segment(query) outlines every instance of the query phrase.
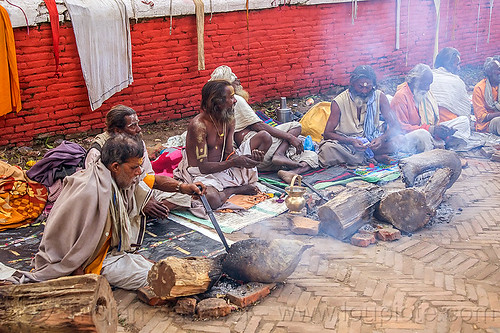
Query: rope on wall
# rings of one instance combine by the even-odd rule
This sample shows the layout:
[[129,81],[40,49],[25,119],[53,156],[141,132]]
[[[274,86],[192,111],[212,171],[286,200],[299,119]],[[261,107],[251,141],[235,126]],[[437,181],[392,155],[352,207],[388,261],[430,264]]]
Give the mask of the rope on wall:
[[353,26],[354,24],[354,20],[357,19],[358,0],[351,0],[351,22]]
[[29,25],[27,16],[24,10],[19,6],[12,3],[8,0],[5,0],[8,4],[15,7],[20,9],[23,14],[25,18],[27,31],[27,35],[29,35]]
[[172,5],[172,1],[174,0],[170,0],[170,10],[169,8],[170,14],[170,36],[172,33],[172,26],[173,20]]
[[476,25],[476,45],[475,50],[477,54],[478,51],[478,46],[479,34],[479,30],[480,12],[480,2],[478,2],[478,11]]
[[489,3],[489,15],[488,32],[487,43],[491,42],[490,41],[491,22],[492,16],[492,12],[494,0],[490,0]]

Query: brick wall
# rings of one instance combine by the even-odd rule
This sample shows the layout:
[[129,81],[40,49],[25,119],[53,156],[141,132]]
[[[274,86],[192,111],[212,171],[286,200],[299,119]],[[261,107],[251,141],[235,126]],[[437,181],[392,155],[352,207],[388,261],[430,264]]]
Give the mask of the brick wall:
[[[349,73],[356,65],[366,63],[373,65],[380,79],[393,75],[403,74],[416,63],[423,62],[431,64],[434,44],[435,11],[432,0],[411,1],[409,11],[405,0],[401,8],[400,49],[395,51],[395,27],[396,17],[395,2],[391,0],[375,0],[358,3],[357,19],[351,25],[351,3],[310,6],[287,6],[250,12],[248,31],[245,12],[215,13],[210,23],[208,14],[205,19],[205,48],[206,70],[198,72],[195,16],[174,17],[172,35],[169,35],[169,19],[157,18],[131,23],[134,84],[107,100],[99,110],[90,111],[87,93],[81,70],[71,23],[67,21],[60,26],[60,78],[54,76],[55,63],[53,55],[50,24],[43,24],[31,29],[28,36],[25,28],[15,28],[15,36],[23,109],[17,114],[11,113],[0,118],[0,127],[4,129],[0,139],[0,145],[22,144],[56,134],[67,134],[102,130],[104,116],[111,106],[121,103],[131,106],[137,111],[143,124],[190,116],[197,114],[201,88],[214,68],[222,64],[230,65],[251,94],[252,102],[274,99],[280,96],[299,97],[326,91],[334,84],[346,84]],[[481,0],[480,20],[477,26],[477,5],[458,1],[441,2],[440,48],[451,45],[461,51],[463,64],[482,64],[486,56],[499,52],[500,21],[493,12],[490,43],[486,43],[488,31],[489,0]]]

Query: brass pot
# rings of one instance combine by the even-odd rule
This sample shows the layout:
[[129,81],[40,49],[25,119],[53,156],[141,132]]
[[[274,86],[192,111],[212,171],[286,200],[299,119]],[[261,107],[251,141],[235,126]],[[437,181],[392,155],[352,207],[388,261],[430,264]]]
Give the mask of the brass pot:
[[[286,187],[285,190],[288,195],[285,200],[285,204],[291,213],[298,213],[305,207],[306,201],[304,197],[304,193],[306,192],[306,187],[300,186],[302,176],[296,175],[292,178],[290,186]],[[299,181],[299,185],[297,186],[295,185],[295,181],[298,177]]]

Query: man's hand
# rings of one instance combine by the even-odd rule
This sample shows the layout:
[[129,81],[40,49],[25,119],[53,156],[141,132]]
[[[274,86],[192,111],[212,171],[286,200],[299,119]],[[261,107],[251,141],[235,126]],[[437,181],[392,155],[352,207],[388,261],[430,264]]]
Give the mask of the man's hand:
[[443,140],[452,135],[456,132],[456,129],[453,129],[448,127],[444,125],[435,125],[433,129],[433,136],[437,138],[443,139]]
[[169,213],[169,209],[161,203],[157,201],[154,197],[151,197],[149,201],[146,204],[143,209],[143,212],[147,215],[151,217],[158,218],[165,218],[167,217]]
[[374,139],[366,146],[370,148],[376,151],[378,149],[382,146],[383,140],[381,137],[378,137]]
[[203,183],[199,182],[194,182],[196,183],[184,183],[180,185],[179,190],[180,193],[191,195],[204,195],[206,192],[206,187]]
[[290,134],[290,137],[286,140],[290,143],[289,144],[296,148],[296,152],[297,154],[301,154],[304,150],[303,144],[301,140],[293,135]]
[[369,143],[367,144],[365,144],[360,140],[353,138],[349,143],[357,150],[362,150],[362,151],[366,150],[367,147]]
[[260,161],[253,159],[252,155],[241,155],[235,157],[231,159],[232,162],[235,167],[250,168],[256,167],[262,161]]
[[264,160],[265,152],[262,151],[257,149],[253,149],[251,154],[251,158],[256,161],[262,162]]

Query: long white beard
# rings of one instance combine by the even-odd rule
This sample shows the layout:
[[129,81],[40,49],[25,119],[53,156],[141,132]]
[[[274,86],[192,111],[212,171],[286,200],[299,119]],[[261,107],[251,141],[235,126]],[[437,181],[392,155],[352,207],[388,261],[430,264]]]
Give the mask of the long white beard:
[[423,101],[427,93],[427,91],[423,90],[415,90],[414,95],[414,99],[417,106]]

